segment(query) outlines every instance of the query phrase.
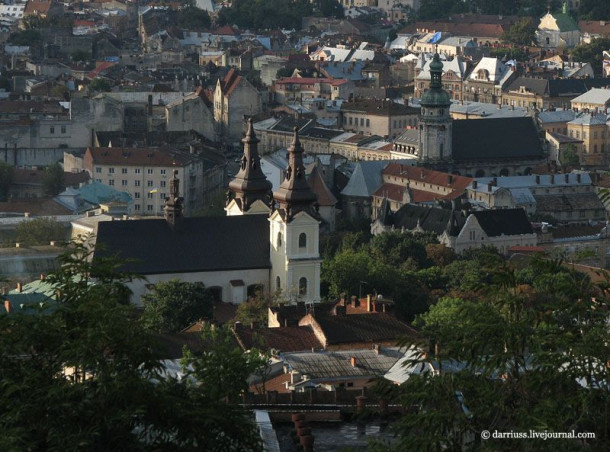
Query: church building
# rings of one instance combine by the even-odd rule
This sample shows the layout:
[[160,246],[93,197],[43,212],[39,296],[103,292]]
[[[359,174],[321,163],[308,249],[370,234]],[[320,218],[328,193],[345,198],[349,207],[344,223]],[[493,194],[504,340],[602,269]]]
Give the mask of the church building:
[[295,127],[292,145],[289,149],[289,162],[281,186],[271,194],[272,185],[261,171],[257,140],[251,119],[244,140],[244,151],[239,172],[230,183],[225,217],[184,217],[179,178],[175,173],[170,183],[170,196],[166,199],[163,219],[100,222],[94,259],[116,255],[125,260],[121,269],[141,275],[146,278],[129,283],[135,304],[156,283],[173,279],[202,283],[211,290],[217,300],[234,303],[242,303],[259,291],[266,293],[280,293],[286,301],[312,303],[320,301],[319,215],[317,211],[317,199],[307,182],[303,160],[303,149]]
[[443,89],[442,76],[443,65],[437,52],[429,66],[431,80],[429,89],[421,96],[421,110],[417,129],[407,129],[395,139],[393,147],[394,154],[410,154],[417,157],[418,165],[441,171],[469,177],[522,175],[531,173],[536,166],[546,163],[546,159],[534,120],[529,117],[512,117],[488,119],[471,119],[453,120],[450,115],[451,100],[449,94]]

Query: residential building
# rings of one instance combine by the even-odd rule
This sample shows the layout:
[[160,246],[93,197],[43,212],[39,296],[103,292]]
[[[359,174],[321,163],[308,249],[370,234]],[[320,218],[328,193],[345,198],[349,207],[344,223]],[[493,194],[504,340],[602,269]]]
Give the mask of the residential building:
[[499,103],[503,92],[510,82],[518,75],[516,69],[515,65],[504,64],[500,59],[494,58],[484,57],[479,62],[465,80],[463,98],[466,100],[496,104]]
[[245,118],[253,116],[261,112],[263,107],[261,94],[246,78],[239,75],[236,69],[232,68],[228,73],[223,80],[218,79],[214,93],[214,116],[218,129],[220,135],[230,141],[235,141],[239,140],[243,132]]
[[548,158],[549,162],[560,167],[565,167],[570,165],[567,161],[565,151],[575,153],[579,158],[579,163],[584,162],[583,144],[583,140],[578,139],[562,134],[556,132],[546,131],[545,136],[547,143]]
[[582,140],[581,152],[578,155],[581,166],[603,166],[607,160],[607,152],[610,151],[610,132],[607,125],[607,118],[606,114],[599,114],[579,113],[573,120],[567,123],[567,134],[571,139]]
[[515,107],[525,107],[534,108],[540,110],[548,110],[556,108],[569,108],[571,101],[576,97],[587,92],[588,89],[584,81],[580,79],[553,79],[525,77],[520,76],[513,80],[506,88],[502,95],[501,101],[503,105],[507,105]]
[[133,214],[138,215],[158,216],[162,214],[165,200],[170,194],[170,180],[175,171],[184,183],[184,214],[189,217],[195,209],[206,207],[203,203],[204,166],[207,162],[198,155],[186,152],[174,151],[168,151],[152,148],[95,147],[97,148],[88,148],[83,159],[84,166],[92,179],[130,194],[134,200],[133,205]]
[[351,102],[344,102],[341,106],[341,119],[340,123],[343,130],[366,135],[376,135],[390,139],[394,138],[408,126],[418,126],[419,109],[396,103],[390,100],[362,99],[357,99]]
[[561,258],[568,262],[574,262],[583,265],[606,269],[610,268],[610,235],[606,224],[601,222],[596,224],[589,224],[557,226],[543,224],[538,234],[538,246],[543,247],[548,255],[555,258]]
[[333,100],[340,99],[350,99],[354,94],[354,85],[353,81],[342,78],[338,79],[324,78],[289,77],[276,80],[274,86],[274,94],[276,102],[283,103],[290,100],[301,100],[307,98],[320,98]]
[[[455,56],[454,58],[443,63],[443,88],[450,95],[451,99],[459,100],[463,100],[463,84],[467,74],[468,66],[466,61],[461,56]],[[416,74],[414,88],[414,97],[419,98],[428,90],[431,78],[430,71],[431,58],[427,60],[423,52],[419,58],[415,70]]]
[[601,88],[593,88],[583,94],[571,100],[571,108],[575,111],[594,112],[605,113],[610,107],[610,90]]
[[217,141],[216,133],[214,122],[214,117],[203,89],[199,88],[197,92],[188,95],[165,106],[165,114],[166,122],[165,129],[168,131],[195,131],[211,141]]

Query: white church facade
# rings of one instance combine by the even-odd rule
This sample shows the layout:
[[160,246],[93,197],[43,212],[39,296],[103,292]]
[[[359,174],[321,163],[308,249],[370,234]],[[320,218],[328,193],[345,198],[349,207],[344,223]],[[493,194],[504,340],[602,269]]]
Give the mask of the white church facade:
[[175,279],[191,282],[199,282],[209,288],[217,300],[238,304],[261,291],[267,294],[277,294],[287,302],[303,301],[309,304],[320,301],[319,215],[316,208],[317,197],[307,183],[303,161],[303,151],[296,129],[293,143],[289,151],[289,163],[280,187],[272,194],[271,184],[262,173],[257,141],[251,121],[244,142],[244,151],[239,172],[230,183],[225,217],[184,218],[179,190],[180,182],[175,174],[170,183],[170,196],[166,200],[163,219],[114,221],[99,223],[95,259],[115,255],[124,260],[123,269],[144,276],[128,284],[133,293],[132,299],[136,303],[156,283]]

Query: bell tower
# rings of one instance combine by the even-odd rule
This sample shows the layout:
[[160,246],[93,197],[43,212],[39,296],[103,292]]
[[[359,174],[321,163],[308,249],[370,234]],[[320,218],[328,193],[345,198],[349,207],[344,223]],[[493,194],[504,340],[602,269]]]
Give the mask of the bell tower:
[[242,140],[244,147],[244,151],[241,161],[241,166],[236,176],[229,184],[229,196],[225,210],[228,216],[250,214],[269,214],[271,210],[270,207],[272,184],[268,181],[261,168],[260,157],[258,151],[258,146],[259,140],[255,134],[251,117],[248,121],[248,127],[246,135]]
[[439,54],[436,52],[429,66],[431,78],[430,87],[421,97],[421,108],[419,120],[419,161],[423,163],[450,163],[452,159],[452,120],[450,116],[450,108],[451,102],[448,94],[442,87],[442,72],[443,64],[440,60]]
[[273,195],[276,207],[269,217],[270,225],[271,292],[282,292],[286,298],[292,301],[318,302],[320,298],[320,270],[321,260],[319,254],[319,216],[316,208],[317,197],[307,182],[303,160],[303,149],[298,136],[298,130],[295,126],[293,142],[289,150],[289,162],[282,182]]

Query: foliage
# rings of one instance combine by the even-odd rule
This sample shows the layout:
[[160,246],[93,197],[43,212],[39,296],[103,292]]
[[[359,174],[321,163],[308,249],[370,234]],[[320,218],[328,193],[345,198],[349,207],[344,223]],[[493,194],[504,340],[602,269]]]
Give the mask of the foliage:
[[340,3],[336,0],[318,0],[317,2],[321,14],[325,17],[331,17],[340,19],[344,17],[344,10]]
[[504,59],[504,58],[509,59],[514,59],[518,61],[523,61],[527,59],[527,52],[521,48],[517,47],[501,47],[499,48],[492,48],[490,51],[490,55],[493,57]]
[[221,9],[218,15],[217,22],[219,25],[234,24],[241,28],[252,29],[278,29],[276,28],[300,29],[302,25],[302,18],[312,14],[312,6],[308,0],[234,0],[230,8],[225,8]]
[[91,56],[90,52],[83,50],[78,49],[71,52],[70,56],[72,60],[72,61],[79,62],[86,62],[91,60]]
[[421,4],[416,16],[418,20],[431,20],[438,19],[442,17],[446,17],[453,14],[468,12],[466,3],[460,1],[450,0],[422,0]]
[[268,308],[275,305],[280,301],[281,294],[277,293],[272,295],[265,295],[258,291],[255,296],[247,298],[248,300],[238,305],[236,312],[235,319],[245,325],[252,325],[256,327],[266,327],[268,323]]
[[605,0],[581,0],[579,9],[582,13],[580,17],[581,20],[610,20],[610,3]]
[[[606,413],[610,400],[610,369],[606,366],[610,353],[606,345],[610,334],[607,327],[608,304],[607,295],[591,284],[589,278],[564,266],[562,262],[533,258],[520,270],[504,265],[496,268],[480,299],[442,298],[416,321],[426,342],[405,342],[409,346],[417,346],[423,352],[408,364],[438,369],[439,373],[427,372],[412,376],[402,387],[400,399],[405,407],[412,408],[396,423],[400,439],[393,450],[460,450],[464,449],[511,450],[521,447],[517,442],[506,440],[504,445],[491,439],[481,444],[481,431],[574,431],[595,432],[596,438],[587,446],[596,450],[608,449],[609,443]],[[536,450],[577,449],[584,443],[563,439],[535,442]],[[492,259],[476,256],[480,263]]]
[[47,245],[52,241],[65,241],[68,231],[66,227],[56,220],[51,218],[36,218],[24,221],[18,224],[15,229],[18,242],[29,246],[36,245]]
[[591,64],[596,77],[602,76],[602,64],[603,60],[602,56],[604,50],[610,49],[610,38],[606,37],[607,38],[600,38],[593,41],[589,44],[580,44],[572,49],[571,54],[573,61],[587,63]]
[[183,28],[190,30],[201,30],[209,28],[211,24],[211,20],[208,12],[191,5],[179,10],[178,19],[178,25]]
[[563,166],[574,168],[580,168],[580,160],[578,155],[576,151],[576,147],[572,144],[568,144],[565,149],[561,154],[560,159]]
[[532,19],[528,18],[522,18],[502,34],[501,39],[504,42],[511,43],[511,44],[528,46],[534,44],[536,39],[536,33],[535,35],[536,28]]
[[65,189],[65,178],[64,171],[62,167],[59,163],[54,163],[56,164],[49,165],[45,170],[42,182],[44,189],[45,194],[50,196],[54,196],[58,194]]
[[199,320],[212,317],[213,311],[213,298],[201,283],[183,282],[177,279],[164,282],[160,282],[154,285],[151,291],[143,296],[144,313],[142,317],[143,324],[146,328],[159,333],[167,333],[178,332]]
[[32,46],[36,44],[41,42],[42,38],[41,37],[40,32],[34,29],[27,29],[19,31],[13,34],[9,37],[9,42],[17,46]]
[[13,166],[7,163],[0,161],[0,202],[4,202],[8,200],[10,190],[10,186],[13,180],[14,174]]
[[292,75],[294,71],[292,69],[285,67],[279,68],[276,74],[276,78],[278,79],[292,76]]
[[154,339],[138,320],[135,308],[126,301],[128,292],[125,284],[138,276],[116,272],[121,264],[112,258],[91,260],[91,250],[82,245],[74,244],[70,251],[61,257],[61,270],[47,278],[61,296],[54,309],[34,308],[0,316],[0,432],[0,450],[114,450],[118,451],[181,450],[237,451],[261,449],[256,430],[240,408],[233,403],[246,385],[246,378],[260,363],[259,354],[242,354],[231,342],[227,332],[212,333],[206,339],[210,349],[200,355],[186,353],[187,378],[180,381],[164,376]]
[[106,80],[101,78],[94,78],[89,85],[89,90],[95,92],[107,92],[111,91],[111,87],[110,83]]

